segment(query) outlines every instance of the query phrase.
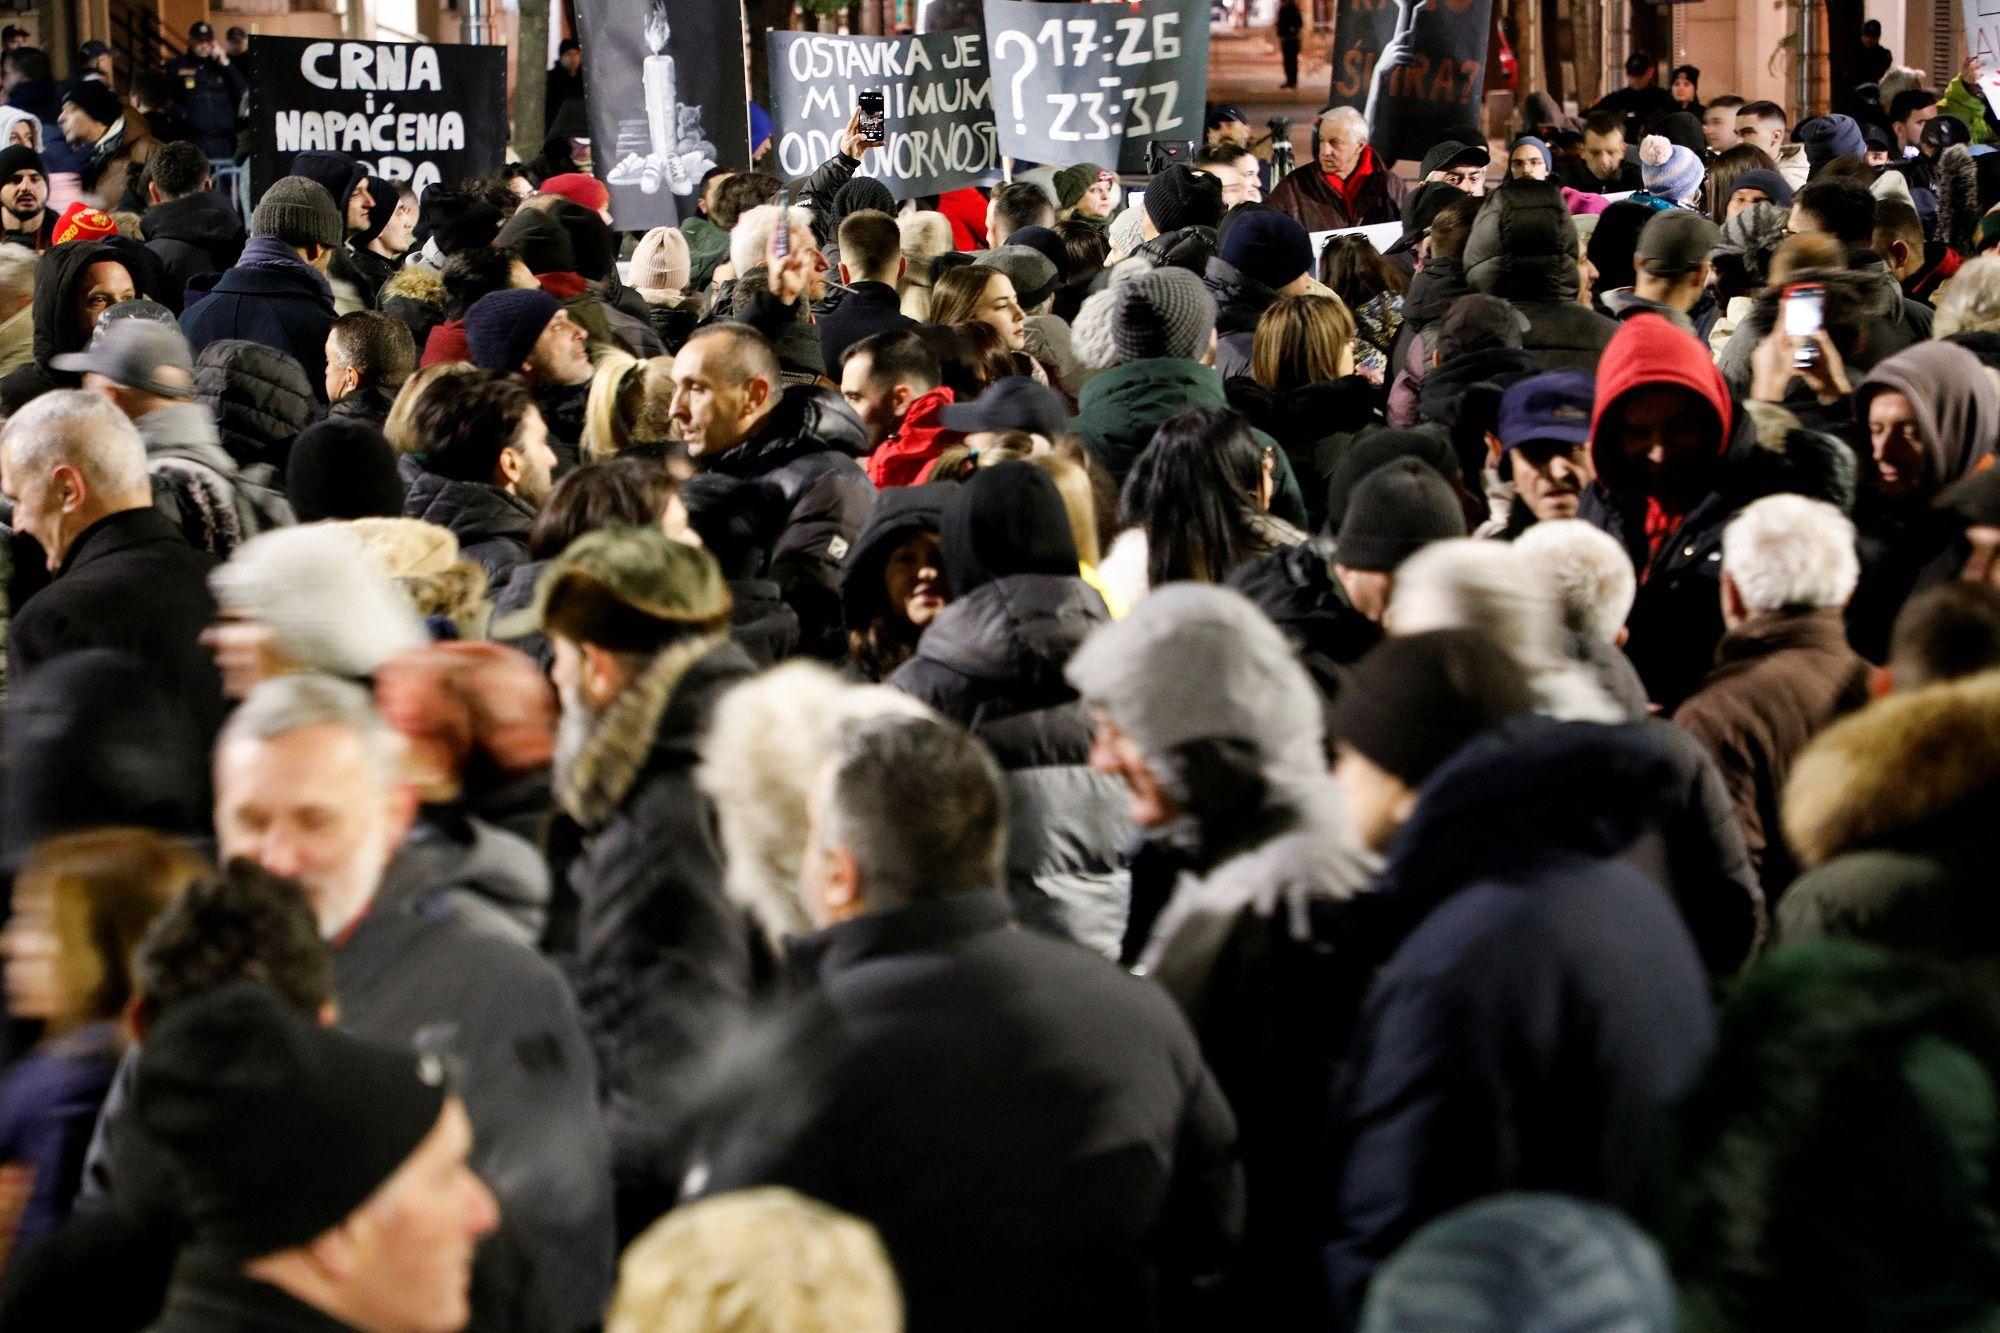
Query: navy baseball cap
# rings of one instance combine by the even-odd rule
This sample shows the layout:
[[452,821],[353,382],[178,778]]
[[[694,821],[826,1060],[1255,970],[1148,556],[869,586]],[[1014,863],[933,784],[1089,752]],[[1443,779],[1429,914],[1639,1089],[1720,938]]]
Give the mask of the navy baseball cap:
[[1247,122],[1247,117],[1240,108],[1232,104],[1215,104],[1208,107],[1205,124],[1206,128],[1211,129],[1223,124],[1235,122]]
[[111,54],[111,49],[104,41],[94,39],[84,42],[78,49],[79,62],[85,62],[107,54]]
[[1510,385],[1502,396],[1495,433],[1506,451],[1534,441],[1550,440],[1579,445],[1590,439],[1595,387],[1593,375],[1576,369],[1534,375]]

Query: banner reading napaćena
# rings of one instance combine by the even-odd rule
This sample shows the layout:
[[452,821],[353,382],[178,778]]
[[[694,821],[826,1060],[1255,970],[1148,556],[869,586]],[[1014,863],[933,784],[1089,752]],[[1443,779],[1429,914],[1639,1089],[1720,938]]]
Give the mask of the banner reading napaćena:
[[994,178],[1000,165],[982,33],[974,28],[901,37],[861,37],[774,31],[768,34],[770,75],[773,93],[775,173],[789,179],[804,176],[838,152],[840,137],[864,89],[883,92],[887,145],[867,151],[858,174],[880,178],[897,200],[958,188]]
[[593,170],[609,187],[615,226],[625,231],[675,225],[689,211],[702,176],[718,165],[740,170],[749,167],[748,118],[742,50],[741,7],[732,0],[652,0],[578,0],[581,40],[588,55],[587,88]]
[[1419,159],[1454,128],[1479,125],[1491,17],[1491,0],[1341,0],[1336,20],[1329,104],[1362,109],[1371,127],[1370,144],[1384,160]]
[[250,179],[257,194],[289,171],[294,156],[309,149],[346,152],[385,180],[409,181],[418,192],[440,180],[455,181],[496,171],[503,163],[508,137],[505,47],[313,40],[258,36],[252,38]]
[[1207,81],[1208,0],[1133,0],[1118,4],[1052,4],[1029,0],[984,0],[1000,149],[1009,156],[1042,164],[1067,165],[1090,162],[1128,172],[1147,171],[1147,142],[1201,140]]

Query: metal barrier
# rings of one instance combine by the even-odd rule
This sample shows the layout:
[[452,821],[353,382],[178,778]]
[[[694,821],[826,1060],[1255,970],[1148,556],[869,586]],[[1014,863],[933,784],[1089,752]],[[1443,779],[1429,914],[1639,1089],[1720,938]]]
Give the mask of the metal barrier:
[[247,225],[251,211],[249,174],[246,166],[239,165],[230,159],[210,159],[211,173],[211,189],[229,196]]

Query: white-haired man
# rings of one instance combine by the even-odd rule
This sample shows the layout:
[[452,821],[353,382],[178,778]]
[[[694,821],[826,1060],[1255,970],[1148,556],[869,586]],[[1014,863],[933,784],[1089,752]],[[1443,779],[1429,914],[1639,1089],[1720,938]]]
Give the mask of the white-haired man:
[[1767,900],[1774,900],[1798,873],[1782,836],[1778,809],[1792,761],[1820,729],[1867,702],[1870,667],[1849,645],[1842,614],[1860,574],[1854,526],[1837,508],[1824,502],[1784,493],[1755,501],[1731,521],[1723,533],[1721,595],[1726,632],[1718,647],[1716,668],[1675,713],[1674,720],[1697,737],[1714,757],[1728,786]]
[[9,678],[17,685],[48,660],[77,649],[108,648],[127,652],[149,665],[163,686],[211,736],[224,712],[217,668],[198,640],[216,611],[205,581],[210,561],[190,547],[173,522],[156,510],[140,433],[117,407],[94,393],[62,389],[42,395],[15,415],[0,434],[0,488],[13,503],[12,529],[39,542],[51,581],[20,604],[7,629]]
[[1407,183],[1370,147],[1368,125],[1361,113],[1350,107],[1332,107],[1319,120],[1316,162],[1296,169],[1268,194],[1269,207],[1294,217],[1310,232],[1399,221]]
[[417,796],[401,774],[402,746],[361,686],[320,674],[298,672],[253,687],[221,732],[214,760],[215,824],[220,856],[248,858],[300,885],[331,948],[340,1027],[353,1034],[433,1055],[452,1068],[474,1131],[473,1166],[494,1189],[521,1249],[519,1279],[574,1327],[600,1311],[609,1286],[612,1246],[609,1143],[598,1108],[596,1070],[576,1002],[558,970],[534,949],[485,926],[454,902],[410,884],[393,866],[416,812]]

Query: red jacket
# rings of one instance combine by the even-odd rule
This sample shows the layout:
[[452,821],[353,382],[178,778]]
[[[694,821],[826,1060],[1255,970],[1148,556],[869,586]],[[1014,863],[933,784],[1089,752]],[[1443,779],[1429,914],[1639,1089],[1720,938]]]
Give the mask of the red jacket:
[[951,388],[940,387],[913,400],[897,431],[885,439],[866,460],[867,475],[878,489],[915,485],[922,480],[924,472],[948,445],[958,442],[960,433],[943,427],[938,419],[943,409],[954,402]]

